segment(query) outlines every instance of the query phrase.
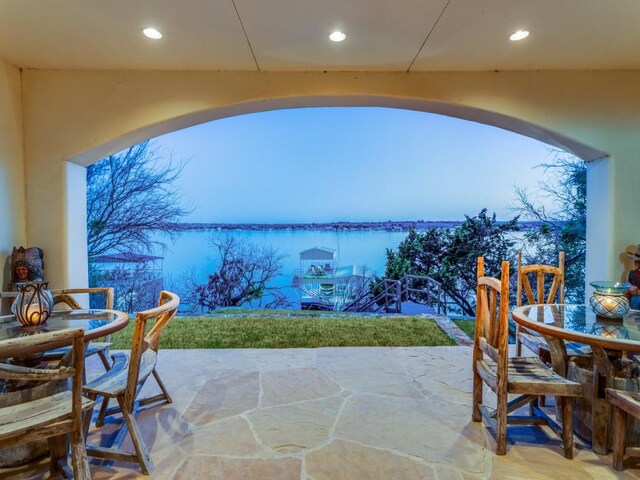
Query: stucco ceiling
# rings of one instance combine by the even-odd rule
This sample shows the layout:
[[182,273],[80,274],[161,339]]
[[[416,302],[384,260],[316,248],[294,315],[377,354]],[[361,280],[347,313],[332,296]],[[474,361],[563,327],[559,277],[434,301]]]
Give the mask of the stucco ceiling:
[[[0,0],[0,56],[19,67],[49,69],[258,70],[263,71],[463,71],[512,70],[617,70],[640,69],[640,0]],[[154,41],[142,36],[141,29],[152,25],[163,33],[164,39]],[[532,34],[521,42],[509,42],[508,35],[523,27]],[[340,44],[327,40],[332,30],[342,30],[349,36]]]

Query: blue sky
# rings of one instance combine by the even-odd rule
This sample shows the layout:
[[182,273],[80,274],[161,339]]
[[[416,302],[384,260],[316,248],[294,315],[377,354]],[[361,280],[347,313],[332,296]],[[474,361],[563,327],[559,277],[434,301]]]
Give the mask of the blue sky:
[[473,215],[485,206],[500,219],[511,218],[515,185],[534,189],[545,172],[536,166],[549,159],[550,146],[535,140],[493,127],[439,115],[397,109],[365,107],[351,108],[326,107],[280,110],[239,116],[218,120],[161,136],[152,140],[163,160],[187,159],[188,163],[175,186],[182,196],[182,200],[195,208],[185,222],[260,223],[408,220],[461,220],[465,214]]

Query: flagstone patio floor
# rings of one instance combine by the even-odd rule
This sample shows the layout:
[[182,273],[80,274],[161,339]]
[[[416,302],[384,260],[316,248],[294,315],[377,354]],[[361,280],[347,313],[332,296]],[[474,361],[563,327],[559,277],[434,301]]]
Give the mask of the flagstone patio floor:
[[[575,459],[567,460],[562,456],[560,441],[544,428],[522,427],[511,431],[507,455],[500,457],[493,454],[493,437],[483,425],[471,422],[471,347],[339,348],[268,350],[165,350],[160,353],[158,369],[174,398],[174,404],[139,412],[138,419],[156,467],[150,478],[141,474],[138,466],[119,463],[103,464],[93,459],[91,469],[94,479],[129,479],[134,478],[244,480],[331,480],[516,479],[640,479],[640,462],[621,473],[611,470],[611,456],[598,456],[577,440]],[[47,459],[11,470],[0,470],[0,478],[34,479],[45,477]],[[104,430],[90,432],[90,444],[106,438],[118,425],[114,418]],[[88,367],[94,372],[101,369],[92,359]],[[151,377],[147,391],[156,389]]]

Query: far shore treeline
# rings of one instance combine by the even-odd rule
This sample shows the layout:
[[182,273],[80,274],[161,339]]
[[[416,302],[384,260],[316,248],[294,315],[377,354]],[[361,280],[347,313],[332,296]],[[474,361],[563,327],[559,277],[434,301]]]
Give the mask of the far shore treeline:
[[[460,221],[390,221],[376,222],[340,222],[318,223],[202,223],[173,223],[171,231],[203,231],[212,230],[216,231],[235,230],[261,231],[268,230],[350,231],[380,231],[397,232],[413,230],[421,231],[434,228],[443,229],[450,229],[458,227],[464,222]],[[544,222],[534,221],[518,221],[517,225],[521,231],[530,231],[538,229]],[[497,225],[509,223],[508,221],[496,221]]]

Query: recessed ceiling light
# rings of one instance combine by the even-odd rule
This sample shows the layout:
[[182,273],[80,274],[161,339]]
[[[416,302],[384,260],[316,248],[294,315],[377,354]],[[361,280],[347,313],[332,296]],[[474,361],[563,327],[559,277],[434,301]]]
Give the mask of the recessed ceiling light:
[[154,28],[146,28],[143,30],[143,34],[147,37],[153,39],[161,39],[162,35],[159,31]]
[[523,39],[529,36],[529,31],[525,30],[519,30],[510,35],[510,40],[514,41],[518,41]]
[[329,39],[334,42],[341,42],[346,39],[346,34],[340,31],[334,31],[329,35]]

